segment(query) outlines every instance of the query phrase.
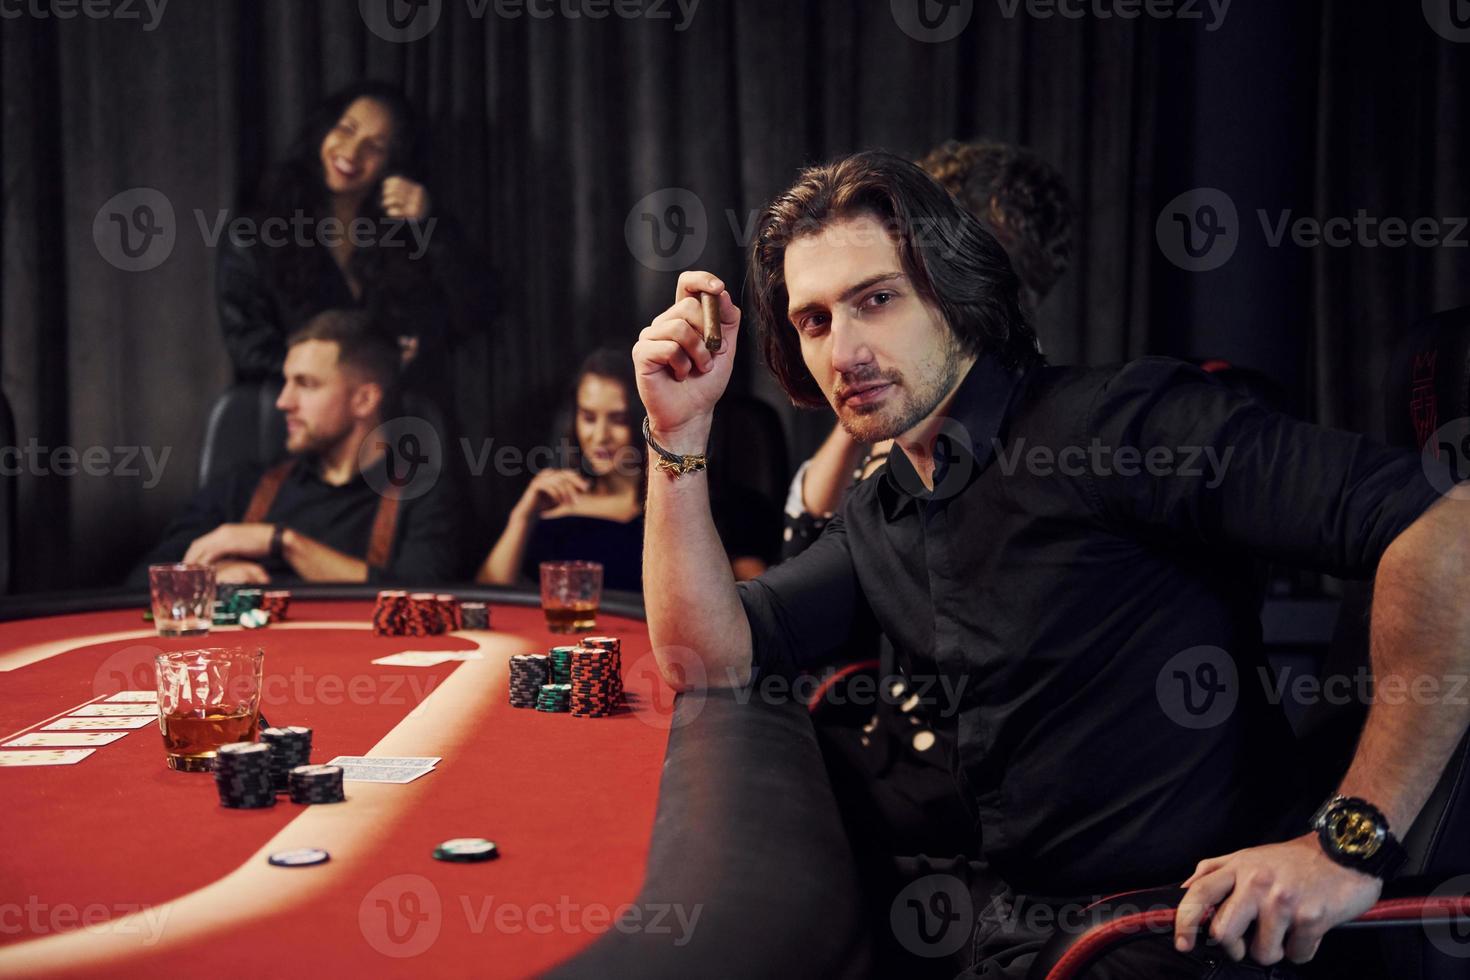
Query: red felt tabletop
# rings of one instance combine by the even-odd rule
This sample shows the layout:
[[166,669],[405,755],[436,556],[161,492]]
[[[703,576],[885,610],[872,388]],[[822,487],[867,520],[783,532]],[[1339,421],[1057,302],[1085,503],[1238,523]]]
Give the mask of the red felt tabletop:
[[[267,811],[222,809],[211,776],[168,771],[156,724],[135,730],[74,766],[0,767],[6,844],[0,852],[0,974],[156,976],[228,967],[228,972],[527,975],[574,955],[628,914],[643,879],[672,702],[658,682],[642,622],[602,615],[596,633],[620,636],[630,709],[609,718],[589,719],[509,707],[504,660],[511,652],[542,652],[556,642],[537,608],[493,606],[491,633],[430,637],[375,637],[368,628],[372,603],[295,600],[289,621],[257,631],[217,631],[207,640],[148,636],[137,612],[97,612],[0,624],[0,741],[121,688],[147,688],[153,652],[207,645],[259,644],[267,653],[261,710],[273,725],[305,725],[314,730],[313,761],[368,753],[384,737],[444,757],[435,771],[403,787],[346,783],[348,803],[310,809],[282,801]],[[308,827],[326,839],[308,841],[335,854],[327,864],[307,868],[271,869],[257,852],[275,837]],[[431,857],[440,840],[477,835],[496,840],[503,857],[483,864],[448,864]],[[373,659],[404,650],[473,651],[485,637],[484,661],[424,667],[374,666]],[[277,891],[279,903],[263,902],[239,874],[242,868]],[[58,643],[63,652],[15,667],[15,654],[46,650]],[[218,890],[240,883],[238,910]]]

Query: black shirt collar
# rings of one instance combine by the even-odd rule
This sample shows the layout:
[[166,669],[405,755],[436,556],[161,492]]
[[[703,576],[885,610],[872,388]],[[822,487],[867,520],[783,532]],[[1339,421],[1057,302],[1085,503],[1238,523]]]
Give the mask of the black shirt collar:
[[969,485],[988,464],[1015,393],[1024,375],[1024,371],[1004,367],[995,356],[984,352],[970,368],[958,388],[936,441],[935,487],[932,491],[926,489],[909,459],[899,446],[894,446],[878,487],[878,497],[886,519],[895,520],[909,506],[921,500],[947,499]]

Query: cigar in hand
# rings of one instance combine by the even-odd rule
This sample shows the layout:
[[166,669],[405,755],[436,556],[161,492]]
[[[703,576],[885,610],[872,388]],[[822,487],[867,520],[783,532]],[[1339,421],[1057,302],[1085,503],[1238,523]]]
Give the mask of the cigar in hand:
[[720,306],[718,294],[706,292],[701,294],[701,303],[703,314],[704,343],[708,351],[712,353],[717,353],[722,349],[723,341],[719,310]]

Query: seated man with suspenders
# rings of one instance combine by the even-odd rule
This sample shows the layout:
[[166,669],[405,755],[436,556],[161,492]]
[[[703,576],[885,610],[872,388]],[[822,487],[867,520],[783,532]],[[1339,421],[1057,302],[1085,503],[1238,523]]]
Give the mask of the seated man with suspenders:
[[146,580],[146,565],[179,560],[214,564],[220,582],[265,583],[284,580],[428,583],[454,578],[460,571],[458,558],[462,524],[450,480],[436,468],[422,475],[400,473],[425,461],[394,459],[393,448],[368,438],[392,412],[398,390],[399,353],[391,340],[375,331],[367,313],[329,309],[310,320],[290,338],[284,367],[285,383],[276,405],[286,416],[288,457],[274,466],[244,466],[205,486],[129,579],[140,584]]

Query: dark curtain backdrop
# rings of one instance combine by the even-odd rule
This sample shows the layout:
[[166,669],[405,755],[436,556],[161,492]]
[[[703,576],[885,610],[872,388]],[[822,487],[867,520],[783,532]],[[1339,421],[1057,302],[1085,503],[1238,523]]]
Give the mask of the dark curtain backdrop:
[[[196,209],[210,219],[287,146],[313,102],[363,75],[400,83],[434,124],[434,199],[479,244],[499,307],[459,360],[459,409],[470,442],[530,446],[543,438],[569,373],[593,345],[626,344],[670,299],[675,274],[648,268],[624,236],[630,209],[649,194],[683,187],[702,205],[704,245],[692,262],[738,282],[749,216],[804,164],[866,146],[915,155],[945,138],[981,135],[1028,144],[1057,165],[1074,191],[1077,225],[1075,265],[1039,314],[1039,332],[1054,362],[1104,363],[1147,353],[1224,356],[1265,369],[1293,391],[1297,409],[1333,424],[1372,429],[1374,396],[1393,335],[1424,312],[1470,302],[1464,248],[1272,248],[1255,214],[1451,216],[1466,214],[1466,45],[1439,36],[1418,5],[1236,2],[1215,31],[1196,19],[1029,16],[1026,1],[974,0],[949,9],[969,20],[955,39],[929,44],[899,28],[922,0],[831,2],[701,0],[685,30],[674,2],[668,19],[507,18],[468,0],[442,0],[439,24],[422,40],[397,44],[370,31],[358,0],[174,0],[152,31],[136,20],[20,16],[0,21],[0,163],[3,173],[0,363],[21,446],[106,448],[113,473],[58,476],[53,453],[21,466],[18,590],[95,585],[115,580],[194,490],[205,412],[230,378],[213,301],[214,255],[197,226]],[[1154,240],[1160,206],[1201,185],[1223,189],[1239,208],[1237,254],[1216,271],[1188,273],[1170,264]],[[127,273],[106,262],[93,239],[93,221],[104,201],[137,186],[161,191],[174,209],[175,248],[157,269]],[[796,458],[815,447],[830,419],[786,407],[746,343],[735,385],[781,407]],[[115,470],[137,445],[168,456],[159,482]],[[488,478],[477,483],[484,513],[503,513],[524,481]]]

